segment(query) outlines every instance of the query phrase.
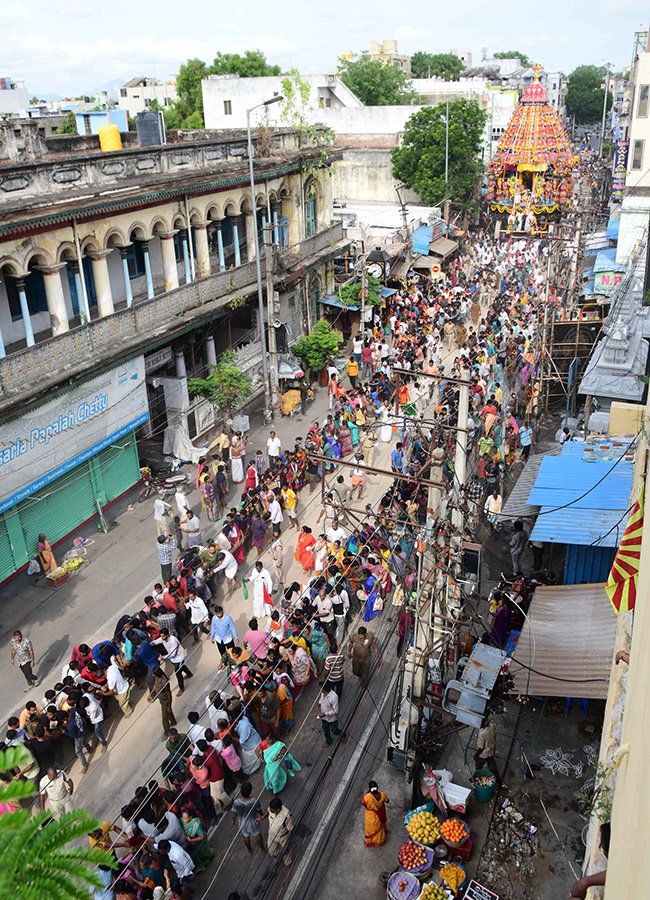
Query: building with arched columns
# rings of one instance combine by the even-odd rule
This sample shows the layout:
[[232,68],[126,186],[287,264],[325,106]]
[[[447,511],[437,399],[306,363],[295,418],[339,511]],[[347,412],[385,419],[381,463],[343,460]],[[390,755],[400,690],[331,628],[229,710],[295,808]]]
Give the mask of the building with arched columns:
[[217,423],[211,405],[188,398],[186,378],[203,376],[224,350],[234,348],[242,370],[252,375],[258,392],[263,390],[255,256],[255,228],[271,245],[269,274],[264,252],[262,276],[275,292],[273,311],[278,349],[282,353],[320,317],[319,299],[333,286],[333,261],[347,246],[341,225],[333,223],[329,165],[315,167],[321,152],[299,147],[295,133],[280,130],[255,151],[255,198],[250,191],[246,138],[241,132],[179,132],[173,144],[142,148],[127,141],[120,151],[100,153],[97,137],[40,136],[33,130],[20,135],[4,124],[0,138],[0,175],[0,484],[0,581],[34,555],[34,536],[40,529],[57,541],[131,486],[139,478],[137,438],[162,441],[182,435],[199,445]]

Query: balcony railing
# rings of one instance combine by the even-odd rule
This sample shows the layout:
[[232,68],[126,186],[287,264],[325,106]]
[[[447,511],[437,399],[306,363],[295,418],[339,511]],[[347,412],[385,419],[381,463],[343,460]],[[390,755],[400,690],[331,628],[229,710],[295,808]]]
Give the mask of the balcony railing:
[[[256,281],[255,260],[230,270],[214,274],[119,311],[12,354],[0,361],[0,407],[9,405],[14,397],[29,387],[42,386],[59,381],[66,373],[75,374],[92,362],[93,368],[116,357],[121,349],[142,344],[149,338],[164,334],[180,317],[197,308],[208,306],[215,311],[223,307],[233,295],[252,288]],[[340,222],[282,251],[280,257],[285,267],[292,266],[344,239],[343,227]]]

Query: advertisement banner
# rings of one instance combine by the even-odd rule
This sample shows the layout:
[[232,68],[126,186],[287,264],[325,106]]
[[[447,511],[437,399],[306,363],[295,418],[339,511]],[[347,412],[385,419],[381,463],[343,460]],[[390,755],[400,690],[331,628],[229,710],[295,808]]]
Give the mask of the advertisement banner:
[[14,505],[102,450],[148,419],[144,360],[141,355],[77,387],[27,414],[0,427],[0,513]]
[[595,274],[594,279],[594,293],[609,296],[622,280],[623,274],[619,272],[600,272]]
[[623,198],[627,171],[627,167],[629,147],[629,141],[625,140],[618,140],[616,144],[612,185],[612,200],[621,202]]

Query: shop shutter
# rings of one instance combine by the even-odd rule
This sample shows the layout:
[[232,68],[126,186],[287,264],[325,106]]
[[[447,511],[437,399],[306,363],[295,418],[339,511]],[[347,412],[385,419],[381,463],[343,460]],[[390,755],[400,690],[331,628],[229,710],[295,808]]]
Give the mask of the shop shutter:
[[107,503],[114,500],[135,484],[140,478],[140,472],[136,441],[134,431],[101,452],[98,456]]
[[46,488],[32,495],[21,503],[18,508],[26,546],[29,554],[36,553],[39,533],[45,533],[52,545],[76,528],[80,524],[96,514],[96,510],[88,463],[84,463],[59,478]]
[[0,583],[13,574],[16,569],[11,543],[7,530],[4,515],[0,516]]

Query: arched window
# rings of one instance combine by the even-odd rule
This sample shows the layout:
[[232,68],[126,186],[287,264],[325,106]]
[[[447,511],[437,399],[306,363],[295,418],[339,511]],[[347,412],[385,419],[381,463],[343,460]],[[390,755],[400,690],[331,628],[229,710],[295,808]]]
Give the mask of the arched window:
[[317,233],[318,211],[318,205],[316,189],[312,181],[307,189],[305,204],[305,229],[306,237],[310,237]]

